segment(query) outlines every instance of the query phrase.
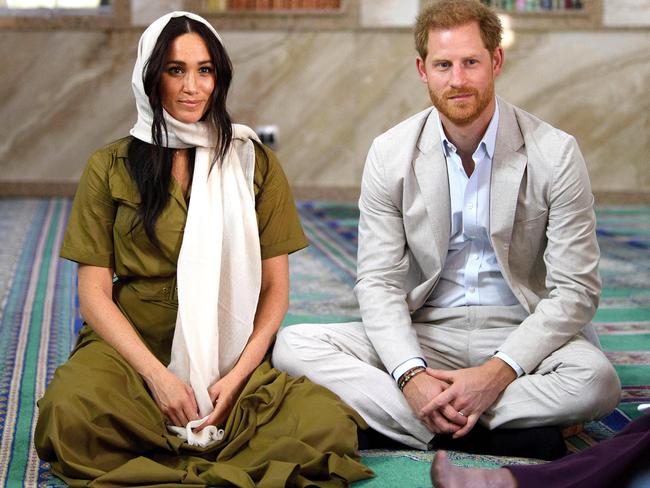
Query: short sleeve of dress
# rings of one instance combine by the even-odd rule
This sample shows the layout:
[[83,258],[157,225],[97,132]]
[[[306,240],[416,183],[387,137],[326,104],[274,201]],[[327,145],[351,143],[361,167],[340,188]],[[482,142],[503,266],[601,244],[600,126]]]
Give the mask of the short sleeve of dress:
[[256,159],[256,165],[254,179],[256,199],[256,206],[262,259],[266,259],[284,254],[295,252],[308,246],[308,242],[303,231],[287,179],[275,154],[269,149],[255,143]]
[[64,258],[83,264],[114,268],[113,235],[113,226],[116,208],[110,193],[109,175],[111,166],[113,162],[113,155],[109,148],[104,148],[96,152],[90,159],[84,171],[77,188],[60,255]]

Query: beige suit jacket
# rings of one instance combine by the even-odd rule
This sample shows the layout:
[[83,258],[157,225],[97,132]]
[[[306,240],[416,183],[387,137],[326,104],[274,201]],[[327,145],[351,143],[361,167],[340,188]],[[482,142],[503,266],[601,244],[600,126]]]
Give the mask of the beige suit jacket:
[[[596,238],[593,200],[585,163],[574,138],[499,98],[500,117],[492,166],[490,201],[490,239],[505,280],[520,303],[530,314],[499,348],[529,373],[548,355],[581,332],[596,344],[597,339],[590,322],[597,308],[601,286],[598,270],[599,250]],[[375,139],[370,149],[364,170],[360,202],[359,242],[356,292],[366,333],[389,372],[410,357],[423,357],[410,315],[422,307],[439,279],[446,257],[450,236],[450,199],[446,164],[437,127],[437,112],[430,108],[404,121]]]

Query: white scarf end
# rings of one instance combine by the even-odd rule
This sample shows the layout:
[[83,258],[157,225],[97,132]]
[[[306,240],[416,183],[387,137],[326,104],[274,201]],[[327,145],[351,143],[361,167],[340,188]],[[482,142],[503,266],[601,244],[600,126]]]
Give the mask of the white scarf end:
[[181,427],[169,425],[167,427],[172,432],[192,446],[207,447],[223,439],[225,432],[225,430],[212,425],[206,427],[199,432],[194,432],[193,429],[203,423],[208,418],[207,417],[189,422],[185,427]]

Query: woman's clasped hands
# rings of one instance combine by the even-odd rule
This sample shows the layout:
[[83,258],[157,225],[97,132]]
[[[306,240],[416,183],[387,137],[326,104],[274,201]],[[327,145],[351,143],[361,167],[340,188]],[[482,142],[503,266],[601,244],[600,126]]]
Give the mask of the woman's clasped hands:
[[[194,393],[191,387],[178,378],[174,373],[163,367],[158,370],[151,378],[146,380],[153,397],[160,410],[170,421],[173,426],[185,426],[188,422],[199,419],[200,415]],[[199,432],[209,425],[219,426],[224,423],[233,407],[243,387],[244,381],[232,372],[213,384],[208,390],[214,409],[202,424],[195,428],[194,432]]]

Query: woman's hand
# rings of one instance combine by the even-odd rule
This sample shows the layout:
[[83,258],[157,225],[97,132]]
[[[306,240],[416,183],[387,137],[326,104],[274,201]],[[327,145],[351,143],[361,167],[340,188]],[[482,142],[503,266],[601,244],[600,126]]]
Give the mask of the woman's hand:
[[214,409],[205,422],[196,428],[195,431],[200,431],[209,425],[213,425],[218,426],[224,424],[231,411],[245,384],[245,378],[239,377],[232,371],[212,385],[208,390],[211,399],[214,406]]
[[150,378],[144,377],[156,403],[164,415],[170,420],[173,425],[182,427],[186,425],[189,421],[199,419],[198,408],[192,388],[179,379],[179,378],[166,368],[162,367],[155,372]]

